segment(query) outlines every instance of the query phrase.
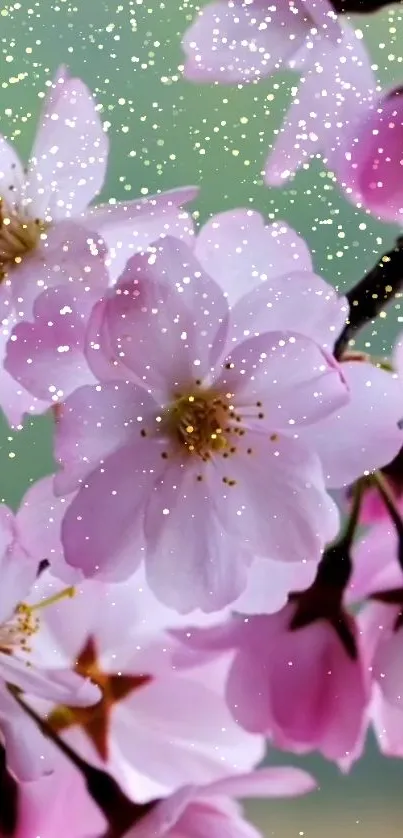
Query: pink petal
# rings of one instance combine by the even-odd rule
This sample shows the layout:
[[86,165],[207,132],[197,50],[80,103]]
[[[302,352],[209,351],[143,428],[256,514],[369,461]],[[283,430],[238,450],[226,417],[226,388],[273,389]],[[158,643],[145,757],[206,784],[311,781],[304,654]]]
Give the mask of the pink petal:
[[295,271],[272,279],[258,285],[236,303],[231,311],[230,328],[230,340],[240,341],[250,335],[271,331],[283,330],[305,335],[329,350],[333,350],[335,340],[345,324],[348,314],[348,303],[345,297],[339,296],[331,286],[319,277],[308,271],[299,272]]
[[246,571],[248,560],[244,544],[233,539],[230,529],[220,522],[216,507],[223,499],[216,492],[215,484],[210,485],[208,475],[201,481],[196,480],[201,466],[186,464],[185,468],[180,464],[167,467],[156,482],[154,491],[148,500],[145,515],[145,532],[147,547],[146,577],[152,590],[160,600],[183,614],[197,607],[207,612],[218,610],[237,598],[246,584]]
[[318,621],[302,629],[289,631],[289,622],[294,606],[287,606],[279,615],[251,619],[244,629],[244,638],[232,669],[228,683],[228,697],[234,714],[247,729],[265,732],[277,746],[299,753],[317,749],[329,759],[342,759],[354,748],[361,735],[364,714],[370,698],[367,680],[362,662],[351,660],[332,626],[324,621]]
[[[287,633],[282,644],[272,648],[271,677],[271,707],[273,723],[274,741],[282,747],[304,751],[319,748],[325,757],[332,760],[345,757],[354,747],[360,736],[364,712],[370,698],[360,663],[350,659],[332,627],[320,622],[305,629]],[[299,702],[294,701],[294,695],[299,695]]]
[[402,164],[403,130],[403,99],[401,87],[394,91],[387,91],[378,102],[373,114],[363,120],[351,158],[351,167],[357,169],[353,176],[357,182],[364,206],[384,220],[401,224],[403,212]]
[[371,710],[371,718],[379,749],[386,756],[403,758],[403,711],[401,707],[388,702],[377,685],[375,685],[374,694]]
[[139,439],[118,449],[106,456],[101,465],[90,474],[68,508],[62,526],[62,540],[67,564],[81,570],[85,576],[98,576],[116,581],[127,579],[136,569],[142,558],[143,532],[143,517],[146,499],[153,490],[163,463],[158,446]]
[[246,771],[262,758],[264,751],[263,738],[243,731],[232,718],[223,698],[211,679],[208,665],[199,669],[204,683],[193,678],[193,669],[184,675],[168,674],[155,679],[144,689],[133,692],[116,713],[114,719],[114,738],[120,754],[120,782],[125,782],[126,788],[136,788],[136,800],[143,802],[157,796],[163,796],[188,782],[202,784],[213,782],[228,774]]
[[81,387],[70,396],[56,412],[55,458],[65,467],[55,476],[55,489],[58,496],[77,489],[84,477],[90,473],[104,458],[121,447],[139,439],[141,427],[138,417],[156,414],[157,405],[145,391],[128,382],[118,382],[101,385]]
[[[153,389],[157,388],[167,397],[167,390],[170,398],[174,384],[188,384],[209,372],[222,351],[228,307],[221,289],[202,269],[189,248],[178,240],[167,238],[158,245],[156,254],[145,254],[132,257],[117,286],[112,291],[105,315],[108,331],[106,352],[112,347],[115,359],[120,359],[131,372],[134,379]],[[100,342],[104,334],[101,323]],[[222,326],[218,340],[216,331]]]
[[350,393],[349,403],[314,426],[301,428],[301,438],[314,447],[320,456],[328,485],[335,488],[351,484],[360,476],[384,465],[393,459],[403,445],[403,431],[399,424],[403,414],[403,390],[400,382],[389,373],[370,364],[352,361],[341,365]]
[[236,346],[224,363],[224,370],[216,385],[222,392],[233,391],[236,410],[242,418],[245,426],[264,433],[279,429],[293,430],[294,426],[311,425],[315,428],[317,422],[329,416],[348,403],[348,390],[342,376],[342,368],[314,342],[308,338],[287,332],[265,332],[259,336],[248,339]]
[[337,46],[330,40],[322,40],[319,47],[312,51],[310,60],[301,79],[297,94],[287,113],[278,137],[266,163],[265,181],[268,185],[280,186],[293,175],[298,168],[318,151],[322,151],[337,172],[337,158],[344,156],[346,137],[351,123],[352,128],[359,113],[364,113],[375,90],[376,82],[363,41],[358,40],[353,30],[345,26],[343,36]]
[[227,795],[238,798],[262,798],[266,799],[282,797],[286,798],[308,793],[316,788],[317,784],[313,777],[305,771],[297,768],[289,767],[269,767],[253,771],[247,774],[228,777],[211,785],[208,791],[208,795]]
[[[198,259],[210,276],[214,278],[226,294],[231,305],[262,282],[273,282],[279,277],[297,271],[312,271],[312,262],[308,247],[303,239],[284,222],[268,224],[262,215],[252,210],[242,209],[235,209],[213,216],[201,229],[196,238],[195,245],[195,253]],[[287,282],[283,279],[284,289]]]
[[28,554],[39,564],[43,559],[47,559],[57,571],[65,570],[63,556],[63,550],[60,538],[60,532],[61,522],[69,502],[65,498],[55,496],[53,491],[54,475],[36,481],[28,490],[23,497],[16,516],[20,542]]
[[72,285],[78,288],[98,290],[100,296],[108,284],[108,275],[104,262],[106,251],[105,245],[99,237],[81,225],[71,221],[62,221],[49,229],[45,238],[34,252],[21,263],[13,273],[10,288],[13,301],[19,317],[29,318],[32,314],[34,301],[43,291],[49,288],[62,285]]
[[353,561],[353,570],[349,586],[349,601],[356,602],[362,600],[374,593],[401,587],[401,576],[402,572],[397,560],[398,543],[396,530],[392,522],[386,520],[374,526],[355,544],[352,555]]
[[[42,838],[53,838],[58,835],[62,838],[96,838],[104,833],[107,827],[106,822],[100,811],[88,794],[84,781],[78,771],[70,766],[67,760],[60,760],[54,755],[51,766],[55,769],[50,776],[43,777],[35,782],[25,783],[19,787],[18,818],[18,832],[14,838],[31,838],[36,835]],[[74,806],[70,805],[74,799]]]
[[403,709],[403,677],[401,665],[403,642],[403,632],[401,628],[391,633],[390,637],[382,638],[378,645],[373,662],[373,672],[374,678],[378,681],[382,691],[387,701],[394,706]]
[[[295,438],[278,435],[272,440],[263,434],[249,432],[238,446],[236,455],[227,461],[216,458],[212,465],[215,473],[214,496],[218,516],[226,528],[252,556],[266,557],[273,560],[296,562],[319,560],[324,545],[335,537],[339,524],[337,508],[325,491],[320,463],[315,454]],[[223,476],[235,480],[235,485],[223,484]],[[247,455],[247,449],[251,450],[253,454]]]
[[182,44],[187,59],[185,65],[185,76],[192,81],[218,81],[224,83],[235,83],[241,81],[251,81],[269,76],[281,67],[296,51],[309,31],[312,22],[304,13],[304,7],[297,8],[297,14],[293,14],[290,5],[284,3],[269,11],[266,0],[259,0],[247,5],[240,0],[221,0],[221,2],[212,2],[205,7],[185,34]]
[[[254,733],[268,733],[271,724],[270,703],[270,672],[265,672],[264,653],[263,649],[255,649],[247,644],[237,651],[229,675],[227,685],[227,700],[236,721],[247,730]],[[250,627],[253,632],[258,629],[262,634],[262,639],[267,636],[265,618],[254,617]],[[256,659],[257,654],[261,660],[261,665]]]
[[85,340],[87,324],[92,308],[98,297],[99,292],[73,284],[49,289],[41,294],[34,302],[33,322],[25,321],[16,326],[7,345],[5,368],[20,384],[37,397],[51,403],[66,397],[76,389],[85,384],[95,384],[96,380],[91,372],[84,354]]
[[1,579],[0,594],[0,625],[11,617],[17,605],[25,599],[37,574],[37,563],[23,547],[20,540],[18,524],[13,514],[9,508],[2,504],[0,508],[0,575]]
[[128,260],[132,255],[144,251],[154,242],[166,236],[176,237],[191,245],[194,235],[193,222],[190,214],[180,208],[197,197],[198,187],[183,187],[125,203],[105,204],[89,208],[82,217],[82,221],[91,229],[96,229],[108,246],[108,268],[111,281],[116,280],[124,269]]
[[[23,783],[34,780],[51,771],[52,765],[52,747],[42,735],[29,717],[25,715],[15,700],[4,686],[0,686],[0,726],[7,754],[7,765],[18,780]],[[21,838],[26,838],[22,834]]]
[[16,318],[8,317],[0,327],[0,405],[11,427],[17,427],[22,425],[26,414],[32,414],[43,413],[48,407],[48,403],[37,399],[30,393],[21,386],[18,385],[16,381],[7,371],[4,366],[4,360],[6,352],[6,346],[12,330],[16,323]]
[[[173,794],[158,802],[158,804],[150,809],[150,812],[125,834],[124,838],[162,838],[162,836],[166,836],[170,829],[175,826],[180,817],[197,794],[197,787],[190,785],[186,785]],[[217,837],[209,834],[209,838],[215,838]]]
[[178,834],[187,838],[201,838],[205,836],[212,838],[261,838],[261,835],[256,828],[242,817],[242,813],[238,811],[232,802],[222,798],[218,801],[211,801],[207,795],[205,799],[200,798],[198,802],[189,805],[171,834],[176,836]]
[[279,611],[286,603],[290,593],[301,590],[306,590],[312,583],[316,575],[317,565],[315,561],[297,562],[271,561],[266,558],[255,558],[248,572],[246,588],[232,605],[233,610],[246,614],[270,614]]
[[378,683],[381,691],[383,687],[383,676],[379,679],[379,672],[373,670],[374,661],[383,648],[387,647],[390,640],[393,635],[399,610],[397,606],[375,601],[368,601],[360,610],[357,618],[360,634],[361,655],[364,662],[370,672],[374,674],[373,681],[373,688]]
[[48,100],[32,151],[31,161],[27,177],[26,201],[32,201],[36,215],[57,221],[67,217],[73,217],[83,211],[102,187],[105,175],[108,152],[108,143],[93,97],[84,83],[79,78],[66,78],[55,96],[52,92]]
[[3,680],[16,686],[25,692],[59,704],[66,704],[76,706],[85,706],[97,703],[100,697],[100,689],[88,679],[84,679],[70,669],[50,670],[42,669],[27,665],[27,658],[21,659],[10,655],[0,654],[0,673]]

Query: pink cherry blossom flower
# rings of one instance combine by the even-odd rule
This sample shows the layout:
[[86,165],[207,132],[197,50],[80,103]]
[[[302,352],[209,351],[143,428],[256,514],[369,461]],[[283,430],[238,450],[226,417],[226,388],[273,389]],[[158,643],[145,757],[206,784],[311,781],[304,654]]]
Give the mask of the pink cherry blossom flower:
[[307,793],[315,789],[315,782],[311,776],[301,769],[279,767],[262,769],[239,777],[228,777],[203,787],[185,786],[169,798],[161,801],[131,829],[126,833],[125,838],[147,838],[151,835],[155,838],[175,838],[179,835],[185,838],[191,838],[195,835],[212,838],[220,838],[224,835],[230,838],[259,838],[259,832],[244,820],[242,810],[233,799],[290,797]]
[[[369,684],[359,655],[355,658],[349,653],[335,627],[325,620],[314,621],[304,627],[292,630],[291,625],[295,612],[295,604],[288,604],[279,614],[252,618],[245,628],[228,682],[228,700],[237,719],[248,730],[265,733],[276,746],[299,753],[317,750],[330,760],[339,761],[349,756],[361,738],[365,711],[370,699]],[[348,622],[358,647],[359,639],[352,620]]]
[[[58,666],[50,672],[39,658],[35,667],[30,657],[31,645],[40,625],[40,616],[43,605],[34,594],[38,562],[34,551],[30,552],[30,531],[24,519],[18,514],[14,517],[8,507],[0,505],[0,571],[2,583],[0,593],[0,739],[5,744],[8,762],[14,773],[25,780],[49,770],[48,747],[30,720],[25,717],[7,687],[8,683],[30,695],[58,702],[66,701],[77,706],[85,706],[99,700],[99,690],[88,679],[84,680],[68,668]],[[28,605],[28,598],[33,598]]]
[[[184,653],[181,643],[170,634],[172,629],[185,629],[187,621],[158,602],[149,590],[141,572],[122,584],[107,585],[96,581],[86,581],[78,586],[72,598],[62,600],[44,612],[40,628],[33,641],[32,659],[46,660],[49,669],[70,666],[83,675],[87,674],[103,691],[102,699],[93,710],[61,706],[67,702],[58,700],[56,707],[37,700],[36,706],[44,712],[53,730],[65,739],[88,762],[111,773],[128,796],[141,803],[172,792],[186,782],[206,783],[227,774],[243,772],[255,766],[265,754],[263,737],[245,732],[232,718],[225,701],[224,690],[230,661],[228,656],[205,662],[204,655]],[[36,589],[46,600],[63,586],[46,572],[38,580]],[[189,616],[190,624],[209,626],[211,618],[196,612]]]
[[226,84],[253,81],[270,76],[280,69],[298,64],[298,56],[301,48],[308,45],[314,50],[322,39],[338,40],[340,30],[330,0],[298,0],[292,3],[287,1],[269,5],[265,0],[215,0],[204,7],[184,36],[183,47],[186,57],[184,72],[187,78],[194,81],[216,81]]
[[[311,256],[305,243],[284,221],[268,225],[261,215],[251,210],[237,209],[216,215],[203,226],[194,240],[194,253],[202,266],[223,290],[232,312],[228,344],[279,327],[305,334],[330,352],[349,315],[346,297],[338,296],[332,287],[313,272]],[[345,361],[342,372],[349,386],[350,396],[348,405],[315,424],[300,429],[300,437],[313,444],[320,456],[328,485],[333,488],[345,485],[391,460],[401,447],[403,435],[399,424],[403,414],[403,389],[397,378],[367,362]],[[46,291],[34,302],[34,321],[21,323],[14,329],[7,347],[5,368],[19,383],[44,403],[63,399],[81,384],[94,382],[83,352],[86,338],[87,321],[99,290],[76,283]]]
[[344,27],[344,35],[337,45],[324,41],[320,53],[315,53],[302,78],[295,98],[285,118],[282,129],[266,164],[266,181],[268,185],[282,186],[302,164],[319,152],[327,165],[335,174],[339,185],[348,199],[357,206],[365,208],[385,222],[403,223],[403,194],[401,172],[401,150],[403,131],[403,95],[400,87],[381,91],[371,66],[371,61],[364,44],[349,27]]
[[[270,318],[267,332],[234,340],[226,297],[184,245],[168,238],[151,254],[134,256],[121,280],[94,312],[95,333],[87,356],[102,385],[79,388],[66,400],[57,416],[56,455],[62,466],[55,479],[56,491],[62,495],[79,489],[64,517],[62,537],[67,563],[83,570],[85,575],[101,574],[105,578],[126,579],[145,555],[148,581],[162,601],[185,612],[197,606],[212,611],[234,600],[245,588],[248,566],[255,556],[295,562],[318,561],[324,543],[334,537],[338,524],[336,509],[324,490],[320,463],[314,451],[301,442],[296,431],[306,423],[314,423],[349,399],[338,365],[313,340],[286,330],[285,304],[276,329],[275,317]],[[267,298],[273,295],[267,283]]]
[[315,601],[313,585],[305,594],[293,595],[289,603],[277,614],[248,617],[247,621],[239,615],[221,626],[209,629],[194,629],[182,638],[193,647],[214,657],[222,650],[225,654],[232,647],[234,655],[227,682],[227,700],[237,721],[247,730],[264,734],[277,747],[301,754],[315,750],[346,768],[362,747],[367,725],[367,711],[371,696],[369,675],[365,667],[360,645],[360,635],[354,620],[337,601],[329,598],[330,591],[318,590]]
[[[179,207],[196,196],[197,189],[187,188],[124,203],[89,206],[103,185],[108,153],[108,143],[96,105],[89,91],[80,79],[70,77],[63,66],[58,72],[47,96],[28,166],[24,168],[16,152],[4,137],[0,137],[0,281],[0,302],[3,336],[7,338],[16,320],[31,316],[34,299],[43,289],[69,281],[73,277],[88,280],[88,265],[101,237],[108,247],[108,267],[110,278],[116,278],[131,253],[144,249],[151,242],[167,233],[188,239],[193,231],[191,219]],[[8,374],[1,373],[2,405],[10,421],[17,424],[23,412],[43,410],[44,405],[35,403],[26,392],[13,394]]]

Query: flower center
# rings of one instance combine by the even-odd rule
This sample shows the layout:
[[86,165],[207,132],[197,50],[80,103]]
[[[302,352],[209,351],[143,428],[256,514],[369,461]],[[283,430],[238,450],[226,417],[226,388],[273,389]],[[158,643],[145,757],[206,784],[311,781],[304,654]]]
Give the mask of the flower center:
[[11,654],[15,651],[19,651],[30,652],[29,640],[38,631],[39,625],[39,620],[34,614],[32,608],[25,603],[21,603],[17,607],[11,619],[0,626],[0,652],[4,654]]
[[32,219],[17,211],[9,209],[2,199],[0,199],[0,281],[6,277],[9,271],[19,265],[25,256],[36,248],[42,235],[46,229],[47,224],[39,219]]
[[163,428],[167,434],[181,450],[185,450],[190,455],[199,457],[206,462],[212,453],[221,452],[225,449],[230,447],[229,435],[239,429],[231,428],[232,421],[240,421],[240,417],[235,416],[235,407],[231,402],[233,394],[229,393],[222,395],[213,390],[204,390],[200,389],[184,394],[177,394],[173,404],[167,409],[163,422]]
[[35,613],[39,610],[53,604],[66,597],[74,596],[74,588],[70,587],[32,606],[24,602],[19,604],[16,608],[12,617],[0,626],[0,653],[11,655],[16,651],[31,652],[30,639],[39,629],[40,622]]

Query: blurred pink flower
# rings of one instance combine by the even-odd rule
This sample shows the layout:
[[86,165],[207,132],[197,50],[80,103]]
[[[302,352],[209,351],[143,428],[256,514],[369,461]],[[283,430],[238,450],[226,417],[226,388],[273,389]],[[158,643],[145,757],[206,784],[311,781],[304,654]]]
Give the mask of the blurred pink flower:
[[[285,296],[271,312],[273,293],[269,282],[260,284],[258,299],[253,291],[230,310],[221,288],[206,274],[189,249],[179,242],[168,238],[151,254],[133,257],[119,283],[94,310],[89,362],[102,384],[76,390],[58,410],[55,453],[62,467],[55,477],[56,491],[62,495],[79,489],[63,521],[62,536],[67,562],[90,576],[95,574],[112,579],[127,578],[145,555],[149,583],[160,599],[184,612],[198,606],[210,612],[235,600],[246,586],[248,567],[255,556],[297,562],[318,562],[324,544],[335,536],[339,524],[335,506],[324,490],[321,466],[315,451],[299,439],[300,428],[315,423],[348,401],[348,392],[336,362],[312,339],[295,333],[293,309],[297,303]],[[255,334],[234,331],[239,312],[246,314],[267,305],[266,331]]]
[[[236,798],[259,798],[270,799],[294,797],[311,792],[317,787],[314,779],[306,772],[300,769],[288,767],[262,769],[235,777],[228,776],[212,783],[184,786],[167,798],[155,801],[152,806],[138,809],[138,821],[125,833],[124,838],[159,838],[180,835],[184,838],[193,838],[196,834],[211,838],[222,838],[223,834],[229,838],[259,838],[259,832],[244,820],[242,809],[236,802]],[[62,838],[102,838],[107,832],[106,820],[87,793],[81,775],[64,760],[60,760],[58,770],[50,777],[19,787],[19,801],[17,827],[13,834],[14,838],[54,838],[56,834]]]
[[18,512],[16,516],[4,505],[0,505],[0,572],[1,578],[0,601],[0,734],[5,744],[8,762],[14,774],[23,779],[30,779],[49,770],[48,745],[32,723],[23,713],[7,688],[7,683],[32,696],[36,696],[57,702],[68,702],[77,706],[85,706],[99,700],[99,690],[87,679],[83,679],[66,667],[59,666],[49,672],[43,660],[38,657],[34,666],[31,652],[34,638],[40,627],[42,604],[35,592],[38,560],[34,550],[30,552],[30,525]]
[[264,734],[277,747],[301,754],[316,750],[330,760],[347,763],[360,744],[366,729],[366,710],[370,700],[370,680],[362,660],[359,634],[353,617],[343,610],[339,602],[325,599],[329,592],[320,590],[316,602],[311,596],[313,589],[296,596],[277,614],[251,617],[245,620],[239,615],[220,627],[208,629],[193,629],[186,637],[191,647],[212,655],[233,649],[234,655],[227,682],[227,700],[238,723],[251,732]]
[[348,200],[370,212],[383,221],[403,224],[402,152],[403,130],[403,95],[400,87],[382,91],[371,67],[371,61],[364,44],[349,27],[344,26],[344,34],[337,44],[325,41],[307,64],[296,94],[266,163],[266,184],[281,187],[301,165],[320,152],[329,169],[333,170],[338,183]]
[[[187,620],[159,603],[149,590],[143,574],[139,573],[123,584],[106,585],[95,581],[86,581],[76,587],[74,597],[64,599],[44,612],[40,628],[33,641],[32,660],[46,660],[48,669],[73,666],[77,672],[90,677],[102,689],[102,700],[93,708],[85,709],[61,706],[69,702],[61,700],[53,708],[48,703],[36,701],[36,707],[45,714],[50,725],[87,761],[111,773],[128,796],[141,803],[170,793],[186,782],[206,783],[232,773],[236,774],[253,768],[264,755],[264,738],[246,732],[232,719],[224,695],[230,657],[206,661],[197,651],[191,654],[171,634],[172,629],[186,628]],[[58,592],[63,585],[45,572],[38,581],[37,590],[46,598]],[[191,625],[210,625],[212,619],[200,613],[195,612],[187,617]]]
[[265,798],[292,797],[307,793],[315,789],[316,783],[309,774],[299,769],[279,767],[263,769],[236,777],[228,777],[205,786],[185,786],[169,798],[161,801],[151,809],[150,813],[143,818],[125,834],[125,838],[164,838],[175,838],[179,835],[183,838],[192,838],[196,835],[211,838],[223,838],[223,834],[229,838],[259,838],[260,834],[253,826],[244,820],[242,810],[235,802],[234,798]]
[[215,81],[225,84],[251,82],[270,76],[278,70],[297,64],[300,49],[309,45],[313,51],[323,38],[335,42],[339,36],[339,26],[331,2],[327,0],[283,0],[269,5],[266,0],[217,0],[206,5],[186,32],[182,43],[186,58],[184,73],[189,80],[198,82]]

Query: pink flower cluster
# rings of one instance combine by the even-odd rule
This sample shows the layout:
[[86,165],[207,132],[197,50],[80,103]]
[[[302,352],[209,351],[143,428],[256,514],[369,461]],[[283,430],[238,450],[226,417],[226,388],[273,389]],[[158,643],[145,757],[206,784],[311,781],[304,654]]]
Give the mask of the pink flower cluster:
[[[262,768],[267,744],[295,754],[317,751],[346,771],[362,755],[368,727],[373,726],[383,753],[403,757],[403,687],[400,661],[403,650],[403,368],[400,342],[389,365],[338,347],[354,316],[351,295],[341,296],[316,273],[308,246],[286,222],[269,223],[255,210],[240,208],[217,214],[196,230],[186,206],[198,193],[192,186],[130,202],[93,205],[104,180],[109,146],[95,102],[85,85],[62,66],[50,86],[27,168],[3,137],[0,141],[0,294],[2,333],[0,404],[11,426],[21,429],[27,412],[53,416],[55,473],[30,486],[16,512],[0,505],[0,838],[163,838],[259,838],[235,800],[247,797],[286,797],[311,792],[316,782],[300,768]],[[235,82],[257,80],[286,64],[301,73],[300,91],[267,166],[267,181],[281,183],[314,149],[322,149],[349,196],[386,218],[399,218],[401,190],[394,173],[400,153],[395,120],[401,94],[378,94],[363,47],[335,13],[344,10],[326,0],[295,0],[270,7],[260,0],[219,0],[206,7],[184,39],[187,77]],[[319,81],[333,84],[331,96],[322,97]],[[356,540],[358,523],[371,524],[361,541]],[[345,80],[354,66],[354,85]]]

